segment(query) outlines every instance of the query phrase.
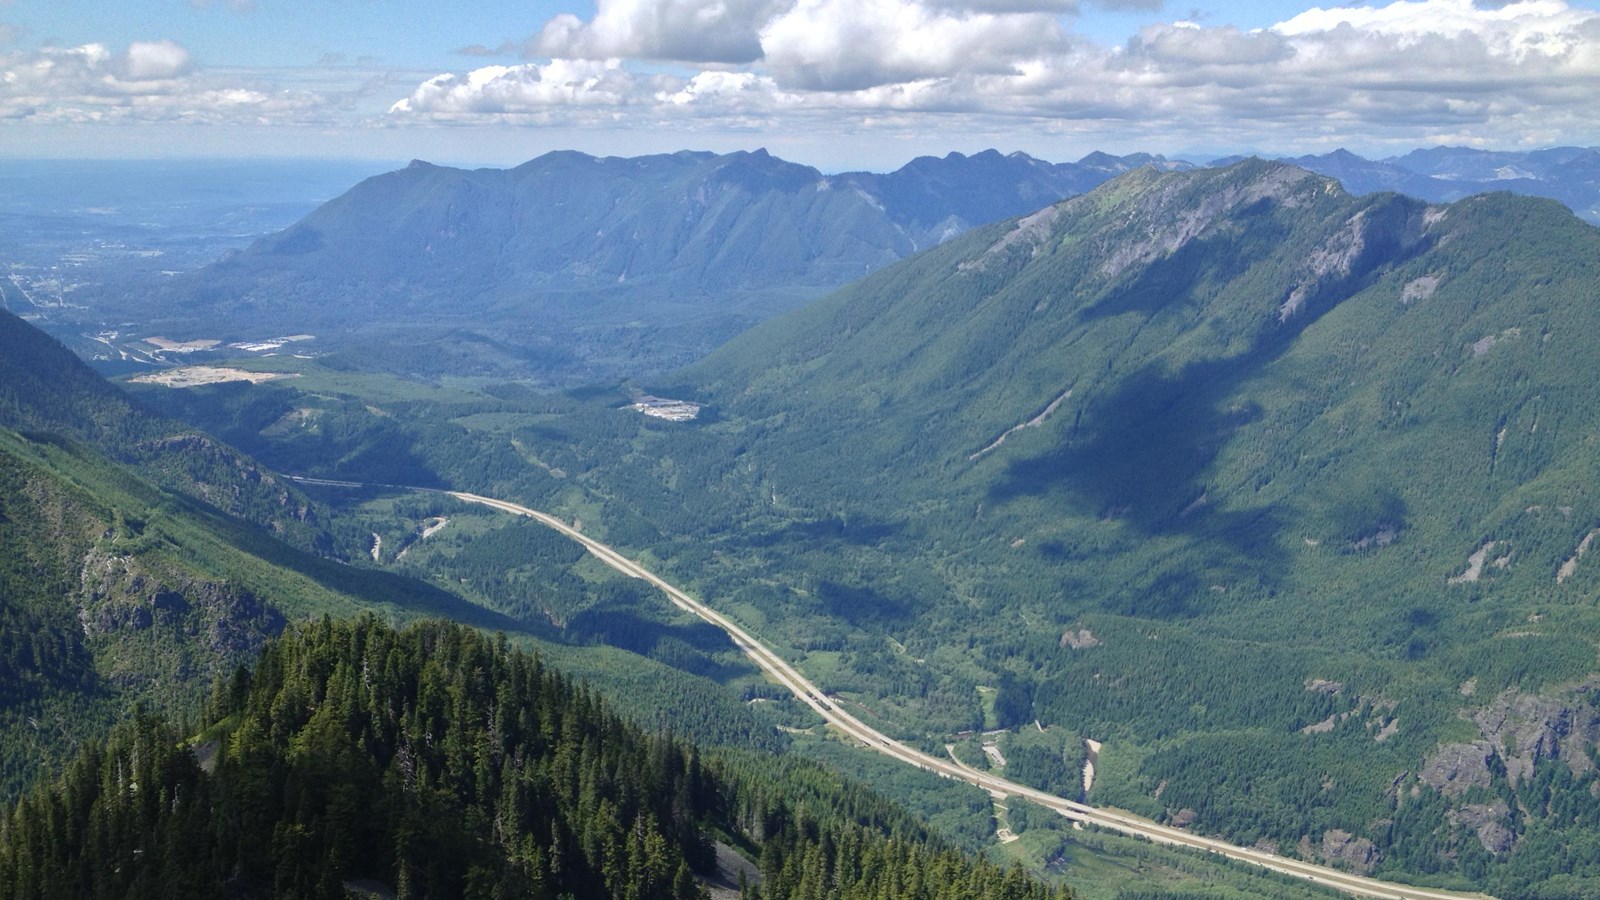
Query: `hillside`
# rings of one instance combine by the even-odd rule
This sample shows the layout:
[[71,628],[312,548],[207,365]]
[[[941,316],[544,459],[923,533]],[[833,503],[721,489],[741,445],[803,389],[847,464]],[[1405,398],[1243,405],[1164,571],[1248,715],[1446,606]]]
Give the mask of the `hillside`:
[[751,756],[742,762],[706,761],[692,745],[629,727],[589,693],[535,659],[459,626],[431,623],[398,633],[367,618],[350,624],[323,620],[268,646],[254,668],[217,681],[203,735],[189,743],[160,720],[141,715],[103,747],[86,750],[58,781],[34,792],[0,823],[0,893],[17,898],[68,896],[342,896],[350,890],[394,896],[689,898],[705,896],[697,879],[718,875],[717,840],[737,842],[757,861],[736,877],[740,896],[778,900],[819,896],[1030,900],[1073,895],[946,849],[886,802],[815,769]]
[[[1094,798],[1287,851],[1380,872],[1434,873],[1527,897],[1536,872],[1600,873],[1551,860],[1560,845],[1600,841],[1595,795],[1596,573],[1585,554],[1600,520],[1592,437],[1600,427],[1600,389],[1586,373],[1600,330],[1589,308],[1600,293],[1600,233],[1551,202],[1493,193],[1442,207],[1387,194],[1353,198],[1331,181],[1283,164],[1247,161],[1225,169],[1164,174],[1144,169],[1023,219],[977,230],[750,332],[651,392],[708,404],[704,422],[683,426],[605,424],[627,436],[594,448],[515,431],[541,465],[578,474],[604,513],[764,636],[787,641],[804,670],[929,740],[990,721],[1064,726],[1110,746]],[[1546,895],[1590,890],[1581,878]]]
[[149,412],[87,366],[61,343],[9,312],[0,310],[0,426],[23,432],[48,434],[87,444],[104,457],[132,467],[159,484],[256,523],[301,548],[332,555],[340,549],[315,506],[298,489],[267,472],[248,457],[193,428]]
[[1091,165],[1047,164],[1016,153],[917,159],[896,173],[829,175],[758,152],[721,155],[689,152],[634,158],[597,158],[574,152],[553,152],[511,169],[467,171],[422,163],[365,180],[294,225],[200,270],[173,278],[158,289],[110,285],[87,301],[99,318],[139,324],[117,339],[133,347],[138,337],[243,342],[274,334],[315,334],[317,353],[333,352],[346,366],[421,374],[531,374],[559,382],[660,371],[693,359],[751,324],[982,223],[1030,211],[1144,161],[1097,157]]
[[[308,514],[314,504],[243,455],[205,435],[147,413],[52,340],[9,314],[0,313],[0,759],[0,797],[8,797],[62,760],[64,752],[99,735],[137,699],[180,713],[192,707],[208,680],[247,660],[290,620],[316,613],[350,615],[367,608],[395,616],[448,615],[486,627],[517,628],[516,624],[423,583],[335,563],[303,548],[331,541],[330,532]],[[255,515],[260,525],[234,518],[229,512]]]

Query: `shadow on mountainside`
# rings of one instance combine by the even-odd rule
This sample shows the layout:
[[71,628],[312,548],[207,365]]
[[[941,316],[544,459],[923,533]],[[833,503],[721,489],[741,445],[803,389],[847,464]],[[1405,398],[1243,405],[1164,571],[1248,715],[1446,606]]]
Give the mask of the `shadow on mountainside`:
[[[1349,262],[1349,271],[1282,286],[1285,298],[1297,287],[1304,290],[1298,308],[1281,322],[1277,316],[1258,316],[1249,349],[1229,356],[1197,360],[1173,370],[1161,359],[1150,360],[1090,398],[1060,445],[1045,454],[1012,462],[989,490],[990,500],[1001,503],[1024,496],[1061,496],[1080,513],[1125,522],[1148,536],[1184,536],[1196,541],[1199,559],[1249,574],[1269,590],[1280,584],[1285,554],[1277,535],[1284,523],[1281,512],[1271,507],[1217,510],[1207,495],[1213,464],[1238,431],[1263,417],[1259,405],[1239,399],[1238,389],[1291,349],[1300,333],[1340,303],[1370,286],[1386,269],[1425,250],[1430,243],[1415,224],[1422,205],[1396,197],[1367,208],[1364,243]],[[1214,284],[1220,290],[1248,275],[1246,262],[1254,251],[1234,239],[1223,239],[1223,252],[1199,240],[1159,262],[1083,314],[1089,319],[1127,313],[1155,316]],[[1140,614],[1178,615],[1204,587],[1189,570],[1195,557],[1187,554],[1168,568],[1149,571],[1151,595]],[[1246,243],[1266,238],[1265,229],[1246,228]]]

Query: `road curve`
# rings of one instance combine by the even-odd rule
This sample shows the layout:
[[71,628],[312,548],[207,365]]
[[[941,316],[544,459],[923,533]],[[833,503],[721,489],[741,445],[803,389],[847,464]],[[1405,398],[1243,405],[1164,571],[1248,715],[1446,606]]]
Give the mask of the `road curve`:
[[[791,665],[727,617],[690,596],[618,552],[555,517],[518,504],[465,492],[441,491],[461,501],[488,506],[512,514],[531,518],[578,542],[601,561],[625,575],[647,582],[661,590],[675,605],[724,630],[743,653],[829,723],[871,750],[942,776],[970,783],[996,796],[1023,798],[1055,811],[1070,819],[1163,844],[1205,851],[1340,890],[1354,896],[1392,900],[1484,900],[1489,896],[1402,885],[1370,878],[1229,843],[1160,824],[1129,813],[1095,807],[1054,795],[931,755],[886,736],[842,709]],[[298,481],[345,487],[362,487],[354,483],[293,479]]]

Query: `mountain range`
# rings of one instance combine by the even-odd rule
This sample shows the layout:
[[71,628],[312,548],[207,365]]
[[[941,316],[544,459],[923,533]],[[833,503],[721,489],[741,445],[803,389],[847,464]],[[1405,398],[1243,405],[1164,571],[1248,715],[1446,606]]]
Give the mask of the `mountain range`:
[[597,158],[574,152],[551,153],[509,170],[461,170],[421,163],[365,180],[294,225],[202,269],[116,298],[106,294],[89,301],[96,315],[139,322],[136,336],[237,341],[264,334],[313,333],[351,365],[417,373],[517,373],[566,381],[657,371],[692,360],[751,324],[979,224],[1025,213],[1138,165],[1163,164],[1158,158],[1093,156],[1078,164],[1050,165],[1017,153],[918,159],[890,175],[855,173],[832,176],[758,152],[721,155],[688,152],[639,158]]
[[1530,151],[1488,151],[1440,146],[1373,162],[1341,149],[1321,155],[1281,159],[1340,181],[1347,191],[1358,194],[1390,190],[1430,201],[1446,202],[1481,193],[1500,191],[1556,199],[1586,220],[1600,225],[1600,148],[1561,147]]
[[[822,883],[841,896],[1072,898],[1075,893],[964,853],[886,799],[815,764],[746,747],[715,754],[622,717],[585,686],[521,648],[533,629],[420,582],[303,553],[203,500],[267,495],[302,504],[306,498],[239,452],[146,410],[90,371],[63,346],[14,316],[0,312],[0,803],[0,896],[27,898],[112,895],[131,897],[436,896],[617,897],[811,897]],[[668,682],[674,704],[694,703],[682,683]],[[386,622],[426,617],[435,619],[400,632]],[[635,657],[632,677],[651,678],[648,663]],[[169,466],[188,453],[210,466]]]
[[[1595,492],[1600,399],[1588,366],[1600,342],[1600,233],[1554,201],[1495,191],[1446,202],[1350,189],[1297,165],[1249,158],[1223,167],[1139,166],[1061,202],[961,233],[788,312],[778,312],[681,370],[628,387],[699,410],[685,422],[641,416],[636,394],[602,388],[546,395],[504,385],[483,397],[374,406],[355,377],[341,384],[340,433],[361,434],[361,417],[393,420],[386,435],[444,483],[542,505],[652,560],[789,656],[826,689],[906,738],[937,746],[988,727],[1031,726],[1051,744],[1010,774],[1065,791],[1087,736],[1102,744],[1090,799],[1276,851],[1365,871],[1523,897],[1592,897],[1600,884],[1600,736]],[[459,256],[491,274],[456,286],[484,339],[521,353],[506,285],[529,279],[591,299],[627,260],[650,261],[648,285],[671,284],[684,249],[740,246],[802,282],[844,257],[817,263],[754,222],[796,221],[854,191],[763,155],[678,155],[637,161],[543,158],[559,178],[624,208],[617,166],[712,166],[704,197],[737,195],[717,240],[670,216],[653,215],[670,255],[643,229],[617,236],[540,211],[554,246],[595,249],[594,269],[563,269],[557,256],[508,280],[494,273],[544,251],[536,241],[503,253],[466,238],[534,203],[474,186],[479,175],[419,165],[363,184],[422,187],[404,204],[337,203],[240,254],[238,287],[211,296],[236,316],[254,315],[251,266],[269,262],[309,307],[319,278],[344,278],[335,296],[386,298],[411,334],[433,328],[422,311],[448,289],[444,266],[374,288],[391,266]],[[267,446],[309,415],[290,382],[196,393],[177,405],[204,420],[206,404],[263,403],[233,424]],[[881,197],[935,192],[926,174],[853,209],[900,210],[896,234],[941,238],[942,206],[917,215]],[[1410,164],[1476,178],[1512,163],[1470,154],[1425,154]],[[758,267],[741,258],[709,281],[753,292]],[[389,253],[374,236],[414,220],[409,255]],[[1585,151],[1559,152],[1548,171],[1581,171]],[[352,365],[349,347],[318,362],[327,373]],[[1336,154],[1351,183],[1378,175]],[[215,282],[226,262],[173,289]],[[601,185],[581,181],[587,165],[608,171]]]
[[1001,685],[1011,721],[1063,726],[1122,747],[1092,799],[1367,870],[1463,876],[1504,896],[1570,896],[1533,891],[1559,870],[1590,891],[1600,870],[1554,862],[1565,842],[1595,840],[1600,626],[1591,546],[1600,518],[1593,436],[1600,431],[1600,397],[1587,363],[1600,343],[1600,232],[1552,201],[1495,193],[1438,205],[1389,193],[1353,196],[1332,180],[1283,163],[1248,160],[1225,168],[1131,173],[1028,216],[975,230],[744,334],[649,391],[702,404],[704,421],[669,427],[643,421],[624,438],[590,444],[559,421],[513,433],[539,465],[579,473],[608,521],[644,515],[652,552],[698,574],[701,589],[822,672],[919,736],[973,727],[984,706],[974,687]]
[[[53,316],[120,324],[98,352],[111,358],[177,359],[143,338],[249,345],[274,334],[314,334],[316,351],[347,367],[425,375],[455,374],[511,376],[563,385],[660,373],[698,358],[736,333],[872,271],[981,225],[1031,212],[1139,166],[1184,170],[1193,164],[1147,155],[1091,154],[1075,163],[1058,164],[993,151],[917,158],[895,172],[827,174],[756,151],[719,155],[695,151],[630,159],[555,152],[510,169],[455,169],[420,162],[361,182],[300,221],[196,271],[77,291],[88,312],[50,311]],[[1338,180],[1353,194],[1394,191],[1434,202],[1501,190],[1552,197],[1592,220],[1600,220],[1600,151],[1571,147],[1512,154],[1440,147],[1373,162],[1341,150],[1287,161]]]

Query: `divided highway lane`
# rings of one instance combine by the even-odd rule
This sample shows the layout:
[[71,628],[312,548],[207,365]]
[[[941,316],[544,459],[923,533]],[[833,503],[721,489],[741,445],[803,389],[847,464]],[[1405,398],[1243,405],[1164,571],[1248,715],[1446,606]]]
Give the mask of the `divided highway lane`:
[[[1469,894],[1394,884],[1229,843],[1167,826],[1127,813],[1102,809],[1054,795],[936,757],[886,736],[839,707],[796,669],[730,619],[687,594],[606,545],[587,536],[554,516],[514,503],[464,492],[442,491],[456,499],[531,518],[575,540],[603,562],[622,573],[657,587],[677,606],[724,630],[747,656],[832,725],[870,749],[913,766],[974,785],[1000,797],[1020,797],[1053,810],[1070,819],[1160,843],[1206,851],[1341,890],[1354,896],[1392,900],[1482,900],[1488,895]],[[359,488],[367,485],[296,478],[303,483]]]

